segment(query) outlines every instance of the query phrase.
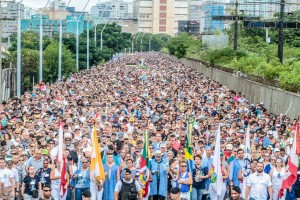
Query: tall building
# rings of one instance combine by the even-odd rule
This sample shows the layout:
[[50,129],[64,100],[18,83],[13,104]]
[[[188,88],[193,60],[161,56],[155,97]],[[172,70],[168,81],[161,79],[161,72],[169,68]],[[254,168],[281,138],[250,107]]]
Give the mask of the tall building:
[[114,0],[116,1],[112,1],[102,2],[97,4],[91,8],[90,13],[97,22],[98,23],[103,23],[108,21],[109,20],[117,21],[125,19],[131,19],[133,18],[134,4],[132,3],[121,0]]
[[165,33],[174,36],[179,32],[178,27],[179,21],[188,20],[188,1],[186,0],[142,0],[138,1],[139,5],[138,14],[139,27],[139,31],[144,32],[156,34],[161,33]]
[[[2,30],[2,36],[3,38],[7,38],[12,34],[17,32],[17,28],[18,14],[19,3],[14,0],[6,3],[2,8],[2,21],[1,26],[3,27],[0,27]],[[24,6],[22,3],[20,9],[21,19],[25,18],[24,17]]]
[[66,9],[66,2],[61,0],[54,0],[50,2],[47,8],[43,9],[38,9],[39,14],[45,15],[49,16],[49,19],[54,20],[56,20],[65,19],[68,14],[68,11]]
[[[84,18],[83,15],[80,19],[76,16],[70,16],[68,15],[63,21],[63,32],[66,33],[71,33],[76,34],[77,30],[77,20],[78,22],[78,30],[79,34],[83,32],[87,27],[87,22]],[[61,20],[53,20],[47,15],[43,15],[42,18],[43,31],[46,36],[47,34],[50,38],[54,33],[58,33],[59,31],[59,21]],[[39,32],[40,26],[40,15],[33,15],[32,14],[31,19],[23,19],[21,22],[21,30],[24,31],[33,30],[31,31]],[[90,20],[88,28],[93,26],[93,25],[91,21]]]
[[24,18],[22,19],[31,19],[32,14],[33,15],[36,15],[37,13],[38,12],[34,9],[29,7],[25,7],[24,10]]

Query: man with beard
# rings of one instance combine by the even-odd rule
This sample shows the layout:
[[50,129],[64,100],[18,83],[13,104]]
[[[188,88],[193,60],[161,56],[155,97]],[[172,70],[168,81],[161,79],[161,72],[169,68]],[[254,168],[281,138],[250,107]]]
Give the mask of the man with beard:
[[269,175],[263,172],[264,168],[264,164],[260,162],[258,164],[257,162],[256,172],[250,175],[247,181],[247,185],[245,194],[246,200],[267,200],[268,198],[268,192],[269,194],[269,199],[272,200],[272,185],[271,180]]

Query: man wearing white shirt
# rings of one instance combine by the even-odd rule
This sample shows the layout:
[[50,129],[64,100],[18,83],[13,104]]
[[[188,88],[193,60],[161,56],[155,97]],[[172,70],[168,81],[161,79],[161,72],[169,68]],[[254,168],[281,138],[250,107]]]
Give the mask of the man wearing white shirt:
[[272,194],[271,180],[269,175],[263,172],[264,168],[264,164],[260,162],[258,162],[256,168],[256,172],[250,175],[247,181],[247,185],[245,194],[246,200],[267,200],[268,198],[268,192],[270,196],[270,198],[268,199],[272,200],[273,199]]
[[2,185],[3,183],[4,190],[3,190],[4,192],[0,195],[0,199],[13,199],[15,195],[15,188],[14,177],[13,172],[5,167],[5,160],[4,158],[0,158],[0,178]]

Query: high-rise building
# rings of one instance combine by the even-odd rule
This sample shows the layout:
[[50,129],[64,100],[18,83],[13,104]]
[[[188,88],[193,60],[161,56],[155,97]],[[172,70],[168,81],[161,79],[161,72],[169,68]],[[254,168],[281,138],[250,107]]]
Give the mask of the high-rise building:
[[112,1],[102,2],[97,4],[91,8],[90,13],[94,20],[98,23],[104,23],[108,21],[109,20],[115,21],[119,21],[125,19],[133,19],[134,5],[135,4],[121,0],[114,0],[116,1]]
[[22,19],[31,19],[32,14],[33,15],[36,15],[37,13],[38,12],[34,9],[29,7],[25,7],[24,10],[24,18]]
[[[63,25],[63,32],[66,33],[71,33],[76,34],[77,26],[77,20],[78,22],[78,31],[80,35],[87,27],[87,22],[82,15],[80,19],[76,16],[69,16],[69,15],[62,21]],[[59,29],[59,20],[53,20],[47,15],[43,15],[42,18],[43,31],[46,36],[47,34],[50,38],[54,33],[58,33]],[[32,14],[31,19],[23,19],[21,22],[21,30],[24,31],[33,30],[31,31],[39,32],[40,26],[40,15],[33,15]],[[92,28],[92,22],[90,21],[88,27]]]
[[[14,0],[6,3],[2,8],[2,21],[1,26],[3,27],[0,27],[2,30],[2,37],[5,38],[9,37],[12,34],[17,32],[17,28],[18,14],[19,3]],[[22,3],[20,8],[21,14],[21,19],[25,18],[24,17],[24,6]]]
[[66,2],[61,0],[54,0],[50,2],[47,8],[43,9],[38,9],[39,14],[41,14],[49,16],[49,19],[54,20],[56,20],[65,19],[68,14],[68,11],[66,9]]
[[138,11],[139,31],[144,32],[156,34],[160,33],[164,33],[175,36],[179,32],[178,27],[179,21],[188,20],[188,1],[186,0],[139,0],[138,3],[139,7]]

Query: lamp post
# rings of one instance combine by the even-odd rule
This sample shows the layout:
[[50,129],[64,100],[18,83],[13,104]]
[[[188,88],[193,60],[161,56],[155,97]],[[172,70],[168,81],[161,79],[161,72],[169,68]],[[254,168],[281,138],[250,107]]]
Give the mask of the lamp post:
[[[136,47],[137,45],[137,40],[139,36],[138,32],[137,35],[135,39]],[[137,50],[138,52],[138,47]],[[142,33],[141,32],[141,34],[142,34]]]
[[101,37],[100,35],[101,38],[101,42],[100,40],[101,44],[100,42],[101,48],[100,47],[101,51],[103,47],[103,32],[106,26],[109,21],[107,21],[101,31]]
[[143,48],[143,38],[145,34],[144,32],[143,35],[142,35],[140,43],[141,45],[140,51],[142,52]]
[[83,10],[77,19],[76,28],[76,61],[77,73],[79,70],[79,29],[78,25],[79,27],[78,23],[86,8],[90,0],[88,0]]
[[151,50],[151,40],[153,36],[153,33],[150,37],[149,42],[149,53]]
[[[61,80],[62,63],[62,32],[63,28],[62,19],[60,19],[60,28],[59,32],[60,30],[59,35],[59,59],[58,74],[58,80]],[[72,0],[69,0],[67,4],[66,8],[68,7],[71,1]]]
[[23,4],[21,4],[23,0],[21,0],[18,5],[18,19],[17,36],[17,95],[19,99],[21,96],[21,5]]
[[43,15],[43,11],[48,5],[50,1],[51,0],[48,0],[40,15],[40,24],[39,41],[39,52],[40,56],[39,65],[39,81],[40,83],[43,79],[43,21],[42,19]]
[[89,45],[90,47],[89,42],[89,30],[90,16],[89,17],[87,24],[87,69],[89,69]]

